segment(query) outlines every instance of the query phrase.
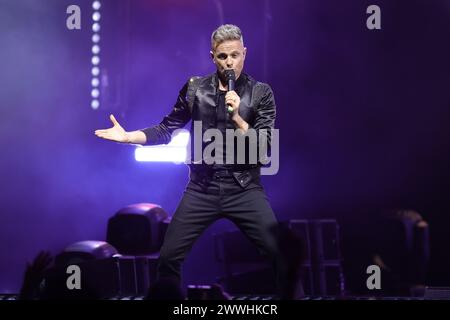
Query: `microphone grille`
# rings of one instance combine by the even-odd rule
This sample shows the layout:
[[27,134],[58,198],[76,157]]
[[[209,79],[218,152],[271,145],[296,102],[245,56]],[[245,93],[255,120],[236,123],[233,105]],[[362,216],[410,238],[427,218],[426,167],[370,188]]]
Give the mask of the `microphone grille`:
[[235,73],[233,69],[228,69],[230,70],[225,70],[224,73],[225,78],[227,81],[231,80],[235,81]]

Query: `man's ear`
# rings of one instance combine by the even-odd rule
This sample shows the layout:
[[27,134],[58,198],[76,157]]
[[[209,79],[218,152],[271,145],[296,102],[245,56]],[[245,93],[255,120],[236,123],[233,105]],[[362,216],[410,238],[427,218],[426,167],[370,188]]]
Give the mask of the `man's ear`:
[[211,50],[210,53],[211,58],[213,61],[214,63],[214,54]]
[[247,49],[248,48],[244,47],[243,54],[243,58],[245,59],[247,51]]

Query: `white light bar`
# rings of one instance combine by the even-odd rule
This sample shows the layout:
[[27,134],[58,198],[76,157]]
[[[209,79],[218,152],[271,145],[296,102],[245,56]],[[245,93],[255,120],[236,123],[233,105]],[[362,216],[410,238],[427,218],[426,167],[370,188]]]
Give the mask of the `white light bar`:
[[188,130],[181,130],[178,134],[174,136],[169,144],[165,145],[138,147],[135,150],[135,160],[141,162],[171,162],[179,164],[185,162],[187,158],[187,147],[189,142],[190,136]]

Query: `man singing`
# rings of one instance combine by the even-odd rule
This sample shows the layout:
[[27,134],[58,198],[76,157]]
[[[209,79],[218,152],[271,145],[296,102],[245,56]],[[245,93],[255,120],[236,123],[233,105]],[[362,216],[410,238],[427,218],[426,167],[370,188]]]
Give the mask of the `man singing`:
[[[240,155],[232,154],[237,149],[228,145],[230,141],[225,138],[227,129],[239,134],[246,135],[250,131],[254,131],[259,140],[263,138],[270,145],[271,131],[274,127],[276,109],[272,90],[268,84],[259,82],[243,72],[247,48],[245,48],[241,31],[237,26],[227,24],[219,27],[212,33],[210,55],[217,69],[215,73],[202,77],[193,77],[183,87],[172,110],[158,125],[135,131],[126,132],[111,114],[112,128],[94,131],[98,137],[124,143],[146,145],[166,144],[170,142],[173,131],[184,127],[191,119],[191,141],[195,139],[194,134],[203,134],[212,129],[219,130],[223,139],[214,139],[219,141],[210,141],[225,150],[223,154],[216,151],[213,162],[193,156],[194,152],[191,147],[190,180],[168,228],[160,254],[158,266],[158,277],[171,277],[180,281],[180,271],[181,265],[195,241],[208,226],[220,218],[226,218],[234,222],[257,247],[260,251],[273,261],[277,275],[277,284],[281,294],[286,286],[286,265],[278,247],[277,234],[277,222],[260,181],[261,162],[259,158],[254,164],[247,160],[252,156],[247,154],[246,161],[235,161]],[[201,131],[193,129],[196,125],[200,125]],[[209,144],[202,143],[203,149]],[[246,146],[245,151],[252,149]],[[228,87],[234,84],[234,89]],[[225,159],[234,161],[221,161]]]

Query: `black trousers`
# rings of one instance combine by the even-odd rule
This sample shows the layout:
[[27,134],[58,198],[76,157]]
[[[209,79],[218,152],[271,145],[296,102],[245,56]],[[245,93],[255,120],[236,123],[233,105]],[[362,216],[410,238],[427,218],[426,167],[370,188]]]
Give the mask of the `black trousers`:
[[261,253],[267,256],[274,264],[277,277],[277,283],[280,291],[285,284],[283,276],[287,274],[286,265],[278,247],[277,234],[278,223],[262,187],[259,183],[252,182],[245,188],[239,185],[233,176],[226,176],[214,175],[206,185],[201,185],[191,180],[187,186],[185,191],[166,233],[163,245],[160,252],[158,267],[158,277],[175,276],[180,282],[180,269],[182,263],[196,240],[207,227],[220,218],[227,218],[237,225],[257,247]]

